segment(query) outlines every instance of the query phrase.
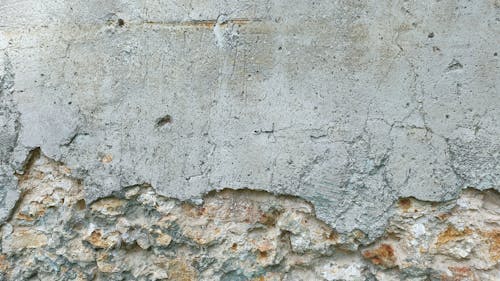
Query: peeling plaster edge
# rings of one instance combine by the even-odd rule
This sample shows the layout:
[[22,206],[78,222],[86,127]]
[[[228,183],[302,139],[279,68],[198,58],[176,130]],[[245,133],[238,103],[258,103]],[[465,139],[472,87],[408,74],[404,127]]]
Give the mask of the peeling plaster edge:
[[[320,222],[336,233],[348,236],[357,233],[361,233],[367,238],[359,241],[358,250],[372,245],[387,234],[387,227],[391,219],[395,218],[395,214],[391,214],[384,223],[384,231],[379,235],[370,237],[363,231],[356,228],[349,232],[339,232],[335,227],[318,217],[315,204],[303,197],[295,195],[277,192],[273,192],[255,187],[246,187],[240,188],[222,187],[204,191],[197,196],[185,200],[174,197],[166,196],[158,192],[156,188],[149,183],[138,183],[133,185],[122,186],[117,190],[112,191],[103,196],[99,196],[90,201],[85,201],[86,208],[95,202],[107,198],[124,198],[124,191],[137,187],[142,187],[151,188],[154,192],[156,196],[175,200],[182,203],[186,203],[196,207],[203,204],[206,198],[225,191],[244,192],[256,192],[271,195],[277,198],[285,198],[295,200],[299,200],[307,204],[311,209],[311,214]],[[471,186],[463,186],[450,200],[423,200],[413,196],[398,196],[394,201],[387,209],[389,211],[395,210],[401,201],[407,199],[412,199],[419,202],[428,204],[437,203],[449,204],[450,209],[456,208],[460,196],[469,190],[475,190],[483,193],[488,192],[493,192],[500,195],[500,192],[495,187],[483,188],[478,188]],[[28,176],[35,162],[42,156],[59,165],[66,166],[62,161],[55,160],[44,153],[41,147],[34,147],[28,153],[22,167],[22,171],[18,171],[14,172],[17,188],[24,177]],[[4,219],[0,220],[0,227],[12,218],[16,209],[22,201],[24,194],[17,189],[18,193],[16,201],[8,211],[8,215]],[[84,186],[84,180],[71,174],[68,177],[80,183]]]

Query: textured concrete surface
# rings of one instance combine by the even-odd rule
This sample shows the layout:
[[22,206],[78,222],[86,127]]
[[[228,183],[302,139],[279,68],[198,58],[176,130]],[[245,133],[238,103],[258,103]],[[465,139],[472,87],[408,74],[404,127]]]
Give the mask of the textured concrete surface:
[[158,195],[200,203],[200,197],[213,190],[245,188],[297,196],[312,203],[318,218],[342,233],[360,230],[372,241],[383,234],[390,217],[395,214],[397,198],[408,197],[431,201],[442,201],[457,198],[464,187],[499,190],[500,168],[500,105],[499,90],[500,2],[496,0],[396,1],[381,0],[293,1],[173,1],[157,0],[127,1],[0,0],[0,128],[0,147],[1,221],[7,220],[20,195],[15,174],[24,174],[31,151],[39,147],[45,155],[68,166],[75,177],[83,180],[83,193],[87,204],[133,185],[149,184]]

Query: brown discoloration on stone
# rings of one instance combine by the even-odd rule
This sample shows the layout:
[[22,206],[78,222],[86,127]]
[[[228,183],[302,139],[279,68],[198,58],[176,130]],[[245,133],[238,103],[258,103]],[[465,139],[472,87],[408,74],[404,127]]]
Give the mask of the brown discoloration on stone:
[[93,245],[93,246],[105,248],[105,247],[102,242],[102,234],[100,230],[94,230],[91,234],[86,240],[87,241]]
[[392,246],[388,244],[381,244],[381,245],[374,249],[368,250],[366,250],[362,253],[364,257],[368,259],[374,264],[382,266],[386,268],[391,268],[396,266],[396,258],[394,250]]
[[86,208],[86,204],[84,199],[81,199],[77,201],[76,204],[76,208],[79,210],[85,210]]
[[65,254],[66,258],[71,262],[79,262],[77,261],[91,262],[95,261],[96,256],[96,252],[90,247],[86,245],[85,244],[81,239],[77,238],[75,238],[67,243],[67,248]]
[[495,261],[500,261],[500,229],[496,229],[494,230],[485,232],[483,235],[487,238],[487,241],[486,241],[489,245],[489,250],[490,258]]
[[99,270],[100,271],[106,273],[114,273],[119,272],[119,267],[111,261],[111,257],[109,253],[104,252],[99,254],[96,260],[97,266]]
[[339,234],[338,234],[334,231],[330,231],[328,235],[326,237],[327,240],[333,241],[337,242],[339,239]]
[[104,238],[102,231],[98,229],[93,231],[92,231],[90,235],[84,240],[86,241],[96,248],[100,248],[105,249],[110,248],[117,244],[119,237],[118,233],[112,232],[114,233],[110,233],[105,237]]
[[189,281],[196,280],[197,276],[196,269],[194,268],[185,261],[180,259],[176,259],[171,261],[168,263],[168,272],[169,280],[184,281]]
[[280,213],[278,210],[272,210],[272,211],[264,213],[261,216],[259,222],[267,226],[273,226],[276,224],[276,220]]
[[274,249],[274,247],[269,241],[265,241],[265,240],[257,244],[257,247],[258,251],[262,252],[266,252],[270,251]]
[[451,267],[447,267],[452,274],[452,276],[442,275],[441,278],[442,281],[479,281],[470,267],[455,267],[449,266]]
[[399,205],[402,210],[406,212],[411,208],[412,204],[411,199],[407,198],[403,198],[399,200]]
[[0,272],[6,272],[10,267],[9,263],[7,259],[7,256],[3,254],[4,255],[0,255]]
[[441,213],[435,216],[437,217],[437,218],[442,221],[446,221],[451,215],[450,213]]
[[34,221],[41,217],[45,214],[46,210],[44,205],[37,202],[32,202],[31,205],[34,208],[30,208],[29,212],[26,213],[21,211],[17,213],[16,218],[20,220],[31,221],[29,222]]
[[284,279],[282,275],[282,274],[275,272],[267,272],[265,275],[259,276],[255,278],[251,279],[251,281],[283,281]]
[[459,230],[454,227],[455,226],[449,225],[446,230],[439,234],[436,244],[438,246],[445,244],[449,242],[456,241],[463,239],[467,236],[472,234],[473,231],[469,228],[467,227],[463,230]]
[[266,259],[268,256],[269,255],[267,251],[263,251],[259,250],[258,253],[258,258],[261,259]]
[[12,234],[12,237],[7,241],[4,242],[9,248],[15,251],[19,251],[24,249],[28,249],[39,248],[47,245],[48,239],[46,235],[41,232],[31,228],[25,227],[19,227],[21,228],[16,228]]
[[172,241],[172,237],[170,235],[163,233],[159,231],[157,232],[157,236],[155,240],[157,244],[158,245],[163,246],[167,247],[166,246],[170,245],[171,241]]
[[123,213],[123,208],[126,203],[126,200],[124,200],[116,198],[104,198],[93,203],[90,207],[92,211],[98,212],[104,215],[115,216],[119,215]]
[[199,206],[195,206],[191,204],[187,203],[182,203],[181,206],[183,211],[190,217],[194,218],[198,218],[203,215],[203,213],[206,211],[202,211],[202,210]]
[[[349,279],[348,274],[355,274],[354,280],[365,280],[363,268],[377,274],[378,280],[394,280],[385,276],[397,273],[394,267],[414,267],[420,270],[432,270],[437,278],[448,281],[477,281],[478,269],[482,275],[495,269],[500,259],[500,230],[491,227],[499,218],[497,195],[483,196],[477,190],[462,194],[463,204],[454,209],[452,203],[429,203],[414,199],[400,200],[396,214],[380,241],[359,254],[359,246],[368,238],[363,232],[339,233],[314,217],[313,209],[308,203],[296,198],[277,196],[261,192],[226,190],[209,194],[200,206],[160,196],[148,185],[128,188],[123,196],[103,198],[87,206],[83,198],[83,187],[79,180],[70,180],[58,162],[42,161],[20,184],[24,193],[8,225],[2,228],[1,250],[6,254],[0,257],[0,270],[12,274],[22,268],[35,268],[34,255],[50,258],[61,256],[71,264],[58,265],[58,271],[47,280],[61,280],[63,275],[75,272],[81,281],[87,280],[90,275],[80,274],[92,263],[98,280],[131,274],[137,279],[150,278],[176,280],[219,279],[228,265],[249,276],[254,273],[255,280],[284,280],[284,275],[261,272],[262,268],[273,269],[287,268],[287,274],[299,271],[305,275],[295,280],[323,280],[323,274],[334,274],[328,278]],[[443,227],[441,222],[446,220],[454,223]],[[448,268],[449,261],[461,265]],[[464,225],[463,229],[457,229],[457,225]]]

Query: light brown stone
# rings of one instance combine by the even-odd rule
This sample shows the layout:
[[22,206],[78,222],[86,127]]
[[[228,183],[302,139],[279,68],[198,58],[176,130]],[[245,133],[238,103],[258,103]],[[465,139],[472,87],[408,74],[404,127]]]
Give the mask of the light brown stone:
[[97,201],[93,203],[90,207],[92,211],[98,212],[104,215],[111,216],[115,216],[119,215],[123,213],[123,208],[126,203],[126,201],[121,199],[113,198],[106,198]]
[[3,248],[9,252],[15,252],[20,251],[24,249],[30,249],[42,247],[47,245],[48,241],[47,236],[41,232],[35,229],[26,227],[20,227],[14,229],[13,233],[9,236],[3,242]]

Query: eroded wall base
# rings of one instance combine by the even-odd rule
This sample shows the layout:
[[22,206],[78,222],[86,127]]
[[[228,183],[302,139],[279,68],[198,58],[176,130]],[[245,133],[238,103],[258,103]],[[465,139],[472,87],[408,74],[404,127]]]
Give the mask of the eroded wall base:
[[81,182],[71,177],[71,171],[66,167],[41,155],[33,161],[25,174],[19,176],[19,188],[22,195],[11,217],[1,230],[0,280],[500,280],[500,194],[490,191],[465,190],[457,201],[445,203],[429,203],[407,198],[399,200],[396,216],[392,218],[384,236],[369,245],[363,245],[364,233],[338,233],[316,218],[312,206],[304,201],[293,197],[275,196],[265,192],[225,190],[208,194],[202,204],[197,206],[160,196],[149,186],[131,187],[112,197],[103,198],[87,206]]

